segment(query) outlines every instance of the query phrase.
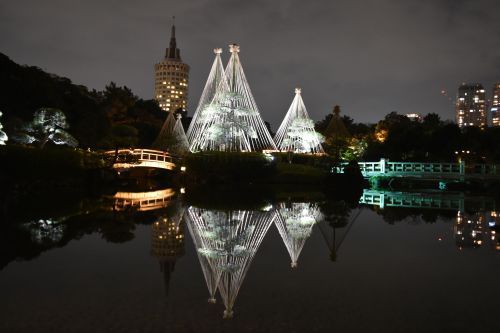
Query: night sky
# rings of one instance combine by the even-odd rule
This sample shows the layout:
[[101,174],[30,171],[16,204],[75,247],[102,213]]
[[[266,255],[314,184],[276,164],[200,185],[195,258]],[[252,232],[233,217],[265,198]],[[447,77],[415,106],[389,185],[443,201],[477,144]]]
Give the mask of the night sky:
[[183,60],[191,66],[189,114],[193,114],[213,59],[213,47],[223,47],[224,64],[228,59],[227,43],[235,42],[241,45],[240,57],[252,90],[263,117],[276,129],[291,104],[294,87],[301,86],[304,100],[312,119],[320,120],[338,103],[343,113],[352,116],[358,122],[375,122],[391,111],[428,113],[436,112],[446,119],[454,118],[452,101],[440,93],[444,89],[453,100],[460,82],[481,82],[490,98],[493,81],[500,80],[500,0],[444,0],[308,1],[302,0],[258,1],[194,1],[188,0],[166,1],[18,0],[0,3],[0,50],[18,63],[38,66],[49,72],[68,77],[75,83],[101,90],[110,80],[129,87],[141,98],[153,98],[153,65],[162,58],[170,37],[171,16],[176,15],[177,39]]

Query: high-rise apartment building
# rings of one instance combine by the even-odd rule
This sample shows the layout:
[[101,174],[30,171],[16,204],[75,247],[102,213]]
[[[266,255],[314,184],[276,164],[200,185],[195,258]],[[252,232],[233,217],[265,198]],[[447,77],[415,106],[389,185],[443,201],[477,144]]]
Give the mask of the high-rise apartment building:
[[469,126],[475,126],[483,128],[487,125],[486,107],[485,100],[485,90],[481,84],[462,84],[458,90],[458,95],[456,103],[456,121],[459,127],[462,128]]
[[491,107],[490,112],[491,110],[492,126],[500,126],[500,83],[495,83],[493,87],[493,90]]
[[180,55],[180,51],[177,47],[175,33],[175,25],[172,25],[171,37],[169,46],[166,50],[164,59],[155,65],[155,100],[157,100],[161,108],[166,111],[178,111],[176,110],[186,111],[188,98],[189,65],[183,63]]

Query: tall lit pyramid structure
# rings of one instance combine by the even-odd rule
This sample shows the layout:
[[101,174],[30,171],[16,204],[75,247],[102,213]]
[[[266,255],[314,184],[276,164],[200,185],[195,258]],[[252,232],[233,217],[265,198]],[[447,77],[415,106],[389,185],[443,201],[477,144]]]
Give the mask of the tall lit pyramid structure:
[[257,106],[252,94],[239,59],[239,46],[231,43],[230,48],[231,56],[225,71],[225,78],[218,85],[213,99],[210,104],[202,109],[200,114],[202,125],[199,135],[194,137],[190,147],[193,152],[207,150],[232,152],[244,152],[266,150],[276,150],[276,147],[261,117]]
[[187,212],[190,219],[190,228],[193,228],[194,239],[209,291],[211,295],[212,302],[216,283],[225,307],[224,318],[232,317],[234,304],[241,286],[252,261],[263,239],[274,220],[275,212],[249,211],[227,211],[209,210],[190,207]]
[[291,260],[291,267],[293,268],[297,267],[298,259],[307,239],[310,237],[313,226],[321,220],[322,215],[317,204],[311,203],[281,203],[277,210],[277,216],[275,223],[290,256]]
[[203,126],[203,118],[201,115],[204,109],[209,106],[215,95],[217,88],[221,81],[225,79],[224,74],[224,70],[221,58],[222,48],[214,48],[215,58],[206,83],[197,107],[189,126],[187,133],[188,140],[193,149],[197,147],[199,143],[195,140],[202,137],[201,133]]
[[314,128],[314,122],[310,119],[303,101],[300,88],[295,88],[295,96],[289,109],[275,136],[275,141],[279,150],[284,151],[289,151],[297,153],[312,153],[319,154],[324,153],[321,143],[323,139],[322,135],[316,132]]

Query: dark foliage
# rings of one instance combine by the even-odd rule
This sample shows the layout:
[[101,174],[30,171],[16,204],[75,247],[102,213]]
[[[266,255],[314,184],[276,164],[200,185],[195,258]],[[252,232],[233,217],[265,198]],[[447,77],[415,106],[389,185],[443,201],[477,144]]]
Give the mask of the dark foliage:
[[[35,111],[41,108],[56,108],[62,110],[66,116],[70,127],[69,131],[78,141],[81,147],[101,148],[108,149],[127,143],[143,147],[150,147],[157,135],[166,116],[154,100],[143,100],[134,95],[128,87],[120,87],[112,82],[102,91],[88,90],[85,86],[73,84],[69,79],[45,72],[38,67],[18,65],[0,52],[0,87],[2,94],[0,101],[0,109],[4,114],[3,122],[7,133],[14,133],[25,123],[31,120]],[[136,131],[128,131],[128,137],[119,136],[115,138],[116,126],[122,125],[133,127]]]

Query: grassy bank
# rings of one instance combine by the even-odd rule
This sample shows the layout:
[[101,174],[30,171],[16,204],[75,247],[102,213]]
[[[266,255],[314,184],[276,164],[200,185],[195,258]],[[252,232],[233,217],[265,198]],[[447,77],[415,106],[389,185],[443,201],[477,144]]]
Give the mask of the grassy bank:
[[39,201],[43,201],[47,193],[63,192],[74,193],[82,192],[89,186],[93,185],[95,180],[95,173],[104,165],[98,154],[70,148],[50,147],[42,150],[34,148],[12,145],[0,146],[0,182],[3,190],[0,194],[0,201],[11,201],[23,196],[40,194]]
[[328,175],[328,165],[326,161],[323,157],[294,155],[290,156],[283,154],[272,155],[259,153],[237,153],[215,152],[204,152],[189,155],[186,159],[185,163],[187,167],[188,178],[188,182],[192,184],[210,184],[241,183],[276,184],[314,184],[316,185],[324,183]]

